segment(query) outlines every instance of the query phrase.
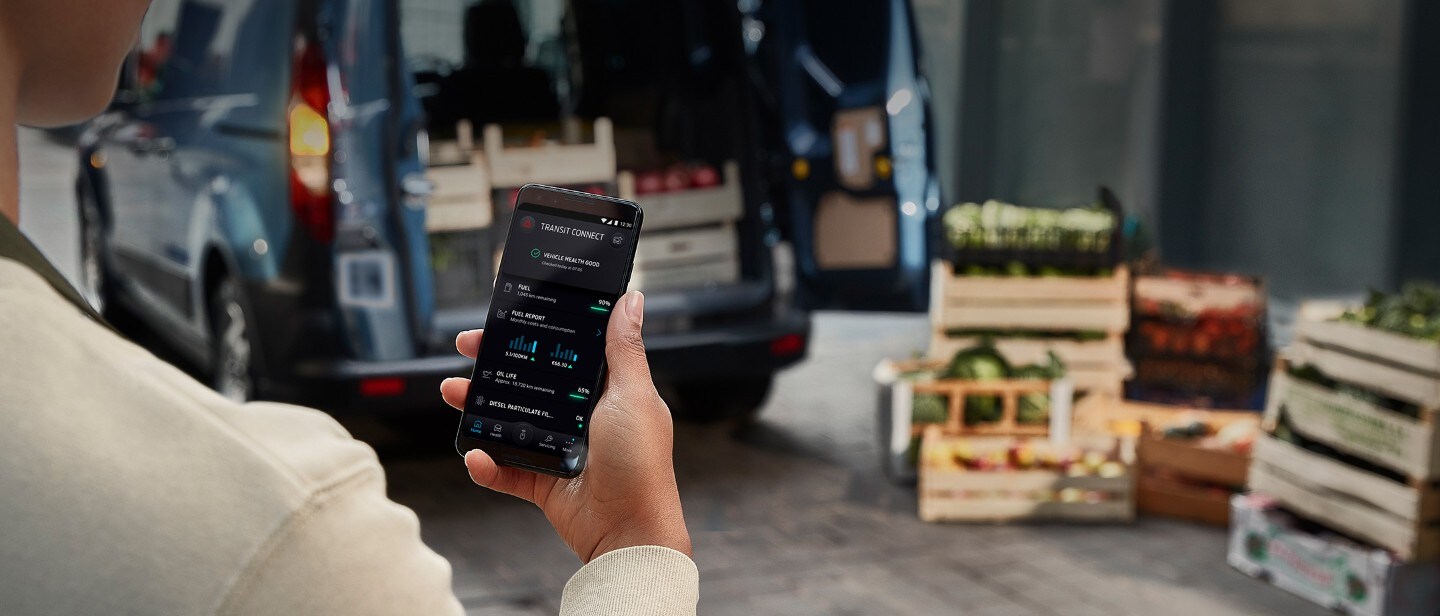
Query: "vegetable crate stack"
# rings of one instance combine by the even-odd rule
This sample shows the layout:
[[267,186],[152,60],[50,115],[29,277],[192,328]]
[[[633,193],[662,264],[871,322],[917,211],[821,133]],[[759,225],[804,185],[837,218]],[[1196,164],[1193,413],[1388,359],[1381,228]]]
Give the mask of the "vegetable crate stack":
[[1333,319],[1304,318],[1297,325],[1294,344],[1286,350],[1273,373],[1264,425],[1267,432],[1257,439],[1248,485],[1257,492],[1272,496],[1289,510],[1354,537],[1393,551],[1403,561],[1426,561],[1440,558],[1440,439],[1435,417],[1440,405],[1440,292],[1431,287],[1410,287],[1401,296],[1374,295],[1367,305]]
[[1129,273],[1120,260],[1119,208],[1108,191],[1102,190],[1102,205],[1063,210],[1021,207],[995,201],[955,206],[942,217],[951,250],[950,261],[937,261],[932,268],[930,314],[933,328],[929,357],[943,359],[988,337],[1010,362],[1040,364],[1051,351],[1061,358],[1077,390],[1104,392],[1118,396],[1131,368],[1124,355],[1124,336],[1129,324]]
[[654,170],[641,172],[621,171],[618,177],[619,196],[626,199],[644,202],[647,240],[638,245],[630,286],[648,291],[738,282],[740,277],[739,240],[739,224],[743,216],[744,204],[738,163],[730,159],[723,164],[723,174],[706,163],[676,164],[663,173]]
[[[919,515],[924,521],[993,522],[1050,520],[1073,521],[1130,521],[1134,514],[1134,489],[1128,466],[1120,460],[1118,442],[1112,438],[1098,438],[1083,442],[1070,439],[1070,404],[1074,394],[1068,382],[1039,379],[1012,379],[979,381],[943,378],[913,383],[916,396],[932,396],[943,400],[946,413],[944,423],[925,425],[920,452],[919,475]],[[966,422],[966,406],[997,401],[1002,410],[997,422]],[[1020,414],[1023,399],[1036,396],[1048,397],[1048,415],[1026,422]]]
[[1215,408],[1259,410],[1263,405],[1262,392],[1269,359],[1266,331],[1266,305],[1264,289],[1258,278],[1239,275],[1173,271],[1162,275],[1136,276],[1133,293],[1133,313],[1128,352],[1136,371],[1128,386],[1128,397],[1147,401]]

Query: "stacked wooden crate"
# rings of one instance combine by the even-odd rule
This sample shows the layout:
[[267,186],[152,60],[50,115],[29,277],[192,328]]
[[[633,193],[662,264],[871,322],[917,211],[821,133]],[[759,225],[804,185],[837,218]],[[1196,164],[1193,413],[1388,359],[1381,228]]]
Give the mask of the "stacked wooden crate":
[[[740,277],[738,225],[744,214],[744,200],[738,163],[732,160],[723,165],[722,184],[649,194],[639,198],[644,209],[645,241],[638,245],[630,286],[648,290],[667,289],[736,283]],[[621,198],[636,200],[634,174],[623,170],[617,178]]]
[[1043,364],[1051,350],[1065,363],[1067,375],[1078,391],[1106,393],[1118,397],[1131,370],[1125,355],[1124,337],[1130,323],[1130,276],[1124,265],[1115,269],[1111,275],[1102,277],[1006,277],[957,275],[951,263],[937,260],[932,269],[930,317],[933,331],[929,354],[934,359],[947,359],[958,350],[975,345],[979,339],[968,332],[1000,332],[993,340],[997,349],[1011,364]]
[[[1413,561],[1440,559],[1440,434],[1436,428],[1436,413],[1440,406],[1440,345],[1346,322],[1309,320],[1297,325],[1294,345],[1287,349],[1272,376],[1263,433],[1256,443],[1248,484],[1253,490],[1272,496],[1292,511],[1357,538],[1394,551],[1402,559]],[[1418,413],[1412,417],[1316,382],[1291,376],[1290,366],[1309,366],[1341,385],[1355,387],[1418,407]]]

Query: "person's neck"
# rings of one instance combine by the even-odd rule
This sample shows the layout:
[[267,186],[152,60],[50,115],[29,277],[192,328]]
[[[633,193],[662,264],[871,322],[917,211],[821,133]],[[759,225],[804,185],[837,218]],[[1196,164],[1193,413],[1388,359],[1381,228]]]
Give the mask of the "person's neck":
[[11,60],[12,56],[0,48],[0,214],[18,226],[19,222],[19,168],[16,137],[16,109],[18,105],[18,89],[19,75]]

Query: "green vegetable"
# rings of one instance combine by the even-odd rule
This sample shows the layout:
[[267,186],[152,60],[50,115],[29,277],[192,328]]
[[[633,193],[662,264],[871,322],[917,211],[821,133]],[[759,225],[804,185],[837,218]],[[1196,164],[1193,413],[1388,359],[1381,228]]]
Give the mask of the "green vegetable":
[[1401,293],[1392,295],[1371,290],[1363,306],[1349,311],[1341,315],[1340,320],[1355,323],[1425,340],[1440,341],[1440,287],[1430,283],[1413,282],[1404,286]]
[[[1017,422],[1024,424],[1040,424],[1049,422],[1050,398],[1048,394],[1034,393],[1020,396],[1017,411]],[[1015,368],[1012,373],[1013,378],[1026,379],[1053,380],[1063,378],[1065,371],[1063,363],[1055,353],[1049,351],[1046,365],[1029,365]]]
[[932,394],[915,394],[912,405],[912,423],[921,424],[944,423],[948,417],[948,411],[946,401],[943,396]]
[[[944,376],[957,379],[980,381],[1000,380],[1008,377],[1011,371],[1007,361],[1002,357],[987,338],[978,346],[962,350],[955,354],[947,368]],[[964,420],[966,424],[993,422],[1000,420],[1002,411],[1001,400],[996,396],[976,396],[966,396],[965,405]]]
[[1045,251],[1068,250],[1090,253],[1102,253],[1109,250],[1112,235],[1118,222],[1112,212],[1099,204],[1065,209],[1023,207],[991,199],[983,204],[965,203],[950,208],[942,217],[946,239],[957,249],[989,249]]

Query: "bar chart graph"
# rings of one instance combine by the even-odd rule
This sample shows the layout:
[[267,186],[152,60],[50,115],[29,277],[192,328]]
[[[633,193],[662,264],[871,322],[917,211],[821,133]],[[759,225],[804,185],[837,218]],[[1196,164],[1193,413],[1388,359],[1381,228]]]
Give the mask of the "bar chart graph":
[[509,340],[508,349],[532,354],[536,352],[538,345],[538,341],[534,340],[527,341],[526,336],[519,336]]
[[578,361],[578,355],[573,350],[564,348],[560,344],[556,344],[555,347],[550,356],[553,358],[563,361],[573,363]]

